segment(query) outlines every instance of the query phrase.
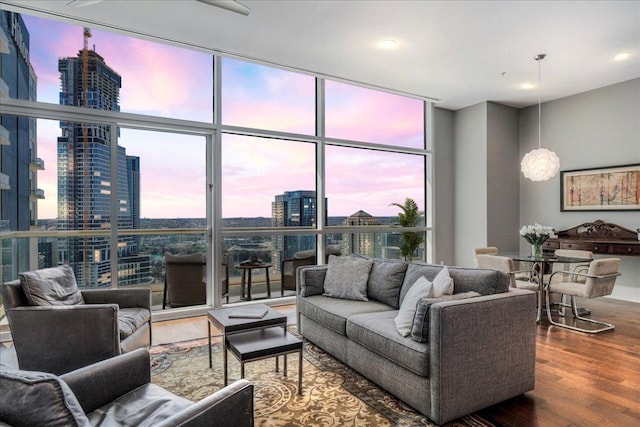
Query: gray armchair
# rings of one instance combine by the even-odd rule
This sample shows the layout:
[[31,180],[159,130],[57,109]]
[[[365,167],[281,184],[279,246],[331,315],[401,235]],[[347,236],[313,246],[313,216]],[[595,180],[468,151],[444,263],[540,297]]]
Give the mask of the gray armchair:
[[15,371],[0,371],[0,422],[12,426],[58,425],[63,426],[117,426],[126,425],[162,427],[167,426],[226,426],[253,427],[253,385],[245,380],[240,380],[208,396],[196,403],[176,395],[150,382],[150,357],[147,349],[139,349],[132,352],[99,362],[59,376],[41,372],[19,370]]
[[[45,305],[39,301],[34,302],[32,293],[27,294],[22,284],[25,275],[49,275],[46,284],[54,283],[59,274],[74,277],[68,265],[21,274],[22,279],[4,283],[0,288],[20,369],[48,372],[58,375],[138,348],[148,347],[151,343],[151,293],[149,289],[112,289],[78,290],[73,279],[74,295],[76,299],[72,302],[53,301],[55,305]],[[54,285],[54,291],[61,293]]]

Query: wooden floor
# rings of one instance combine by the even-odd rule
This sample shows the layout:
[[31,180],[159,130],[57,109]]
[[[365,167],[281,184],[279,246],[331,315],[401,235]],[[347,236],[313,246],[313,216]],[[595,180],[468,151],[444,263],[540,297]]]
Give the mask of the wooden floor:
[[[615,330],[591,336],[554,327],[543,321],[537,328],[536,381],[535,390],[484,410],[482,414],[506,426],[619,426],[640,427],[640,304],[601,298],[596,300],[580,302],[580,305],[591,309],[593,318],[616,324]],[[205,316],[194,318],[154,323],[153,328],[153,344],[173,342],[206,337],[207,329]],[[290,322],[295,322],[295,306],[287,306],[279,309],[287,313]]]

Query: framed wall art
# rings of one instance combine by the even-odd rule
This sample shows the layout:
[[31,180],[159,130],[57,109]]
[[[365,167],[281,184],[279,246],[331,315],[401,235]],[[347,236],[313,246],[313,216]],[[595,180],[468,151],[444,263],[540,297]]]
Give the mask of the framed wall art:
[[640,164],[627,165],[565,171],[560,172],[561,193],[561,211],[640,211]]

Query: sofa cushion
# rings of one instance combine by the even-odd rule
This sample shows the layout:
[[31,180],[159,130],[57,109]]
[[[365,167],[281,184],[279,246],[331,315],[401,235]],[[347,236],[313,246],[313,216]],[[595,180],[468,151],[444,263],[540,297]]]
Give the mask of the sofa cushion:
[[82,295],[78,288],[72,268],[69,266],[65,265],[60,267],[47,268],[28,272],[24,272],[19,274],[21,286],[30,305],[69,305],[84,304],[84,300]]
[[356,301],[325,297],[326,296],[317,295],[298,299],[298,309],[301,314],[311,319],[329,329],[342,335],[346,335],[346,323],[348,318],[353,315],[363,313],[368,313],[384,311],[392,311],[394,314],[398,312],[385,304],[375,301]]
[[428,344],[418,343],[409,338],[402,337],[397,332],[394,321],[397,311],[382,312],[361,314],[350,316],[347,322],[347,336],[353,341],[389,360],[421,376],[429,376],[429,349]]
[[89,420],[84,413],[76,397],[66,383],[53,374],[33,371],[17,370],[13,371],[0,371],[0,421],[16,427],[21,426],[90,426]]
[[453,279],[450,276],[448,268],[446,266],[440,270],[440,271],[433,280],[433,284],[432,297],[437,298],[446,295],[453,295],[454,285]]
[[323,295],[324,290],[324,282],[327,270],[327,265],[321,266],[311,266],[298,269],[297,274],[300,287],[299,291],[301,296]]
[[[508,275],[495,270],[472,268],[452,267],[448,267],[450,275],[454,282],[454,294],[463,292],[474,291],[482,295],[486,295],[507,292],[509,288],[510,280]],[[444,266],[417,262],[409,263],[400,294],[400,305],[410,288],[421,275],[432,281],[435,277]]]
[[149,310],[143,308],[136,307],[132,308],[120,308],[118,312],[118,319],[120,340],[124,340],[131,335],[146,323],[150,321],[151,314]]
[[418,301],[415,314],[412,325],[410,337],[416,342],[425,343],[429,341],[429,309],[432,304],[439,302],[457,300],[480,296],[480,294],[476,292],[471,291],[450,295],[443,295],[439,297],[429,298],[422,298]]
[[367,294],[368,298],[382,302],[396,309],[399,309],[399,296],[404,277],[407,267],[407,263],[398,261],[373,260],[373,264],[369,276],[367,284]]
[[433,283],[425,278],[420,276],[410,289],[402,303],[394,320],[397,331],[401,336],[405,337],[410,334],[412,325],[416,310],[417,303],[421,298],[433,296]]
[[368,301],[367,294],[367,282],[373,262],[372,260],[348,256],[340,256],[330,255],[327,272],[325,278],[323,295],[330,297],[360,301]]
[[148,383],[120,397],[106,405],[88,414],[89,419],[93,426],[135,426],[140,427],[157,425],[167,418],[194,404],[190,400],[177,396],[154,384]]

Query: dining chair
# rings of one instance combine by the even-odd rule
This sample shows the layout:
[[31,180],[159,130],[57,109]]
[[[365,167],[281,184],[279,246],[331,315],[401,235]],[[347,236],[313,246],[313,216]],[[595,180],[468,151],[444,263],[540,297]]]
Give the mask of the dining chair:
[[[592,334],[614,329],[614,325],[604,322],[580,316],[576,304],[576,297],[591,298],[606,296],[612,294],[616,279],[619,275],[620,258],[596,259],[590,263],[586,273],[573,270],[566,271],[560,270],[552,273],[550,280],[545,286],[546,294],[546,311],[549,322],[553,325],[581,332]],[[602,326],[596,329],[588,329],[554,321],[551,311],[550,302],[552,293],[564,294],[571,297],[571,307],[574,318],[586,322]],[[563,280],[554,280],[556,275]],[[584,280],[577,281],[578,278],[584,278]]]
[[[588,272],[589,264],[593,258],[593,252],[585,250],[567,249],[558,249],[554,251],[554,256],[558,257],[577,258],[587,259],[590,261],[577,263],[554,263],[555,270],[574,271],[585,273]],[[564,309],[571,306],[566,301],[565,295],[561,295],[556,300],[552,297],[551,303],[558,306],[558,312],[562,315],[564,315]],[[579,283],[584,283],[587,279],[582,276],[576,276],[571,279]],[[567,274],[564,274],[562,278],[559,275],[555,280],[570,280]],[[587,309],[578,307],[579,313],[586,314],[591,312]],[[544,278],[546,284],[550,279],[551,274],[547,274]]]
[[482,247],[474,248],[474,261],[475,267],[479,267],[477,257],[479,255],[497,255],[498,253],[498,249],[499,248],[491,246],[493,247]]
[[483,254],[477,254],[476,259],[478,268],[489,268],[501,271],[508,274],[510,278],[510,285],[514,288],[531,290],[535,291],[539,291],[539,283],[526,280],[521,280],[516,277],[522,273],[527,273],[532,270],[516,270],[514,261],[511,257]]

